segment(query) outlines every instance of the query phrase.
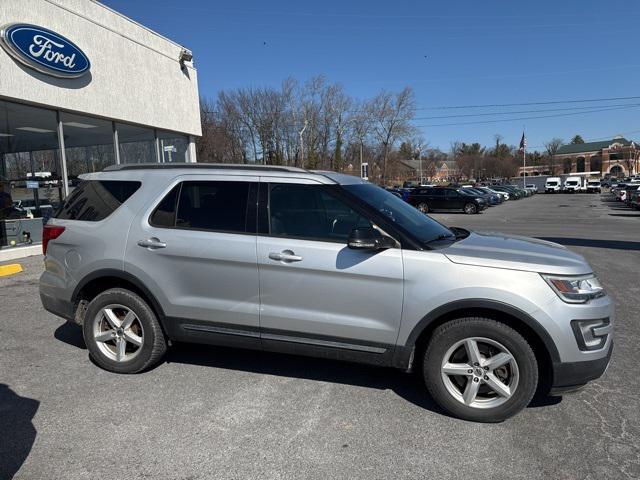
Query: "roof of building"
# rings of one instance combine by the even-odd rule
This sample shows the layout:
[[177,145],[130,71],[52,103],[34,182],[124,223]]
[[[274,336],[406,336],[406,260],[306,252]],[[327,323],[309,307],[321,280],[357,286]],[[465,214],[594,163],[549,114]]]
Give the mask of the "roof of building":
[[618,143],[624,146],[630,146],[633,142],[622,137],[617,137],[609,140],[579,144],[569,144],[561,146],[556,153],[558,155],[579,153],[597,151],[608,148],[611,144]]

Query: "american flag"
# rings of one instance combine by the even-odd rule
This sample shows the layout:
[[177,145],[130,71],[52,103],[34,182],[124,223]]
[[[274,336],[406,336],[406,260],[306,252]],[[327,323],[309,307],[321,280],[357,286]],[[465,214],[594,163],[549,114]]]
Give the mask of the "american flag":
[[519,147],[519,151],[522,152],[526,149],[526,144],[527,146],[526,140],[525,133],[523,132]]

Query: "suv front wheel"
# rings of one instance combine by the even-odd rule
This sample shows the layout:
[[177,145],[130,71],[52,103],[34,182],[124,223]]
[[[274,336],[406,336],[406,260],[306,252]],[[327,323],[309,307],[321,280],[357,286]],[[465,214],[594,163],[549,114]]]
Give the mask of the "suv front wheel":
[[505,324],[490,319],[473,317],[453,320],[442,325],[435,330],[429,342],[424,355],[423,372],[427,388],[436,402],[455,417],[481,422],[500,422],[514,415],[528,405],[535,393],[538,381],[538,367],[535,355],[526,340],[517,332]]
[[101,368],[118,373],[137,373],[146,369],[157,363],[166,351],[166,344],[163,333],[154,312],[140,296],[126,289],[114,288],[105,291],[96,296],[89,304],[86,311],[83,326],[83,335],[91,357]]

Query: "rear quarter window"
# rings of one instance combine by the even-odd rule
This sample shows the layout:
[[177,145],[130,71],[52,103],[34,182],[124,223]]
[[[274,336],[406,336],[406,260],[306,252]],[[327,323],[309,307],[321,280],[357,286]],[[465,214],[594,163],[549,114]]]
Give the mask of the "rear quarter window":
[[60,219],[89,221],[101,221],[109,216],[140,188],[141,182],[133,181],[91,180],[81,182],[77,188],[71,193],[54,217]]

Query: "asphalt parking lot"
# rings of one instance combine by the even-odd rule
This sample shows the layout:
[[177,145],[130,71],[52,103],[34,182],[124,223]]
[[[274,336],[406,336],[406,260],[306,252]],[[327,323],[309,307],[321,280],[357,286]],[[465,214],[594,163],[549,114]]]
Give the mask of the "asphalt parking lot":
[[170,351],[166,361],[147,373],[123,377],[101,370],[89,361],[79,329],[44,311],[37,295],[37,280],[42,268],[42,256],[23,260],[24,272],[0,281],[0,479],[15,472],[18,479],[141,478],[161,479],[248,478],[356,478],[603,479],[640,478],[640,307],[640,213],[628,210],[597,195],[541,195],[507,203],[478,215],[436,214],[432,216],[448,225],[540,237],[561,243],[586,256],[617,304],[614,359],[605,376],[578,393],[558,399],[538,402],[504,424],[476,424],[449,418],[433,404],[417,377],[393,370],[282,355],[181,344]]

